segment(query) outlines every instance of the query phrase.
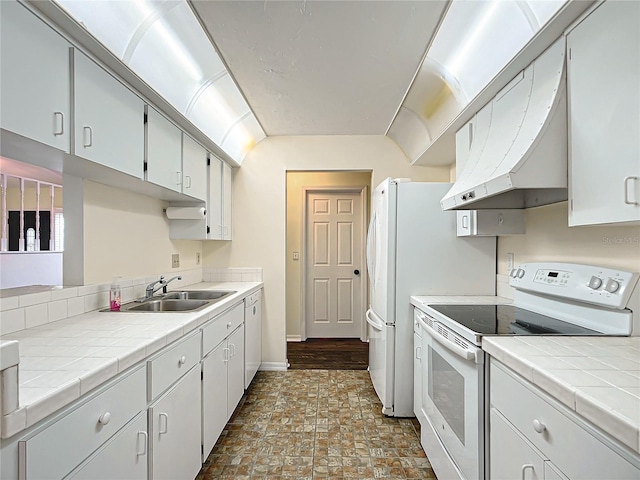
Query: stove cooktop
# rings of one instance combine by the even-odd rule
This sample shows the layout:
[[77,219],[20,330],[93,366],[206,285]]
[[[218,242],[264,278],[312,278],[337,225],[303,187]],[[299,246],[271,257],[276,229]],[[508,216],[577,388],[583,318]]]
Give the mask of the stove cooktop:
[[511,305],[491,305],[435,304],[428,307],[441,313],[452,320],[480,335],[569,335],[576,336],[603,335],[603,333],[546,316]]

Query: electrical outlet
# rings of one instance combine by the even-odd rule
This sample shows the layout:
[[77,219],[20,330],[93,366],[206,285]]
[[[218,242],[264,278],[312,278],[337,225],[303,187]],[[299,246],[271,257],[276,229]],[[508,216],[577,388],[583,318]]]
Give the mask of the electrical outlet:
[[172,268],[177,268],[180,266],[179,255],[180,254],[172,254]]
[[507,269],[509,273],[514,267],[514,254],[512,253],[507,253]]
[[201,256],[200,252],[197,252],[196,255],[196,265],[200,265],[201,261]]
[[299,260],[299,252],[295,251],[297,252],[293,252],[293,260],[295,261]]

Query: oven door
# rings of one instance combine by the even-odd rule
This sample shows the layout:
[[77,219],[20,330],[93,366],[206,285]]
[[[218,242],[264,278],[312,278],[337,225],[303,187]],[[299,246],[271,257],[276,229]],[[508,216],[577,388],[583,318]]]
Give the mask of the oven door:
[[438,444],[445,450],[451,465],[445,465],[447,472],[457,471],[459,478],[470,480],[484,478],[484,354],[480,348],[468,342],[426,315],[419,319],[422,327],[423,382],[421,398],[423,413],[429,421],[438,440]]

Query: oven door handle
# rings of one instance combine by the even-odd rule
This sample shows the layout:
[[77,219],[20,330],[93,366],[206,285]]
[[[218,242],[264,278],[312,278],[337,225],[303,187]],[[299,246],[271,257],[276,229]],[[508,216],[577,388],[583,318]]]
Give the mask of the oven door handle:
[[382,321],[377,321],[377,316],[371,309],[368,309],[365,315],[367,323],[373,327],[371,328],[373,328],[378,331],[382,331],[384,325]]
[[426,323],[421,316],[418,316],[418,319],[422,328],[436,341],[444,347],[454,353],[458,356],[468,361],[475,360],[476,358],[476,352],[461,347],[451,342],[446,339],[435,330]]

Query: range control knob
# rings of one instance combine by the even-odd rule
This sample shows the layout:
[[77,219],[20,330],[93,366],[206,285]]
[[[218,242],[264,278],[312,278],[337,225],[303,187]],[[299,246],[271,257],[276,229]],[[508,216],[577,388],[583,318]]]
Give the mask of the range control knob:
[[517,268],[513,268],[512,270],[511,268],[510,275],[512,278],[516,278],[518,270]]
[[517,274],[517,278],[523,278],[523,277],[525,274],[525,270],[520,268],[518,268],[517,271],[516,276]]
[[597,290],[602,284],[602,279],[596,276],[592,276],[589,281],[587,285],[589,287],[592,289]]
[[604,288],[607,292],[614,293],[620,288],[620,283],[617,281],[610,278],[609,278]]

